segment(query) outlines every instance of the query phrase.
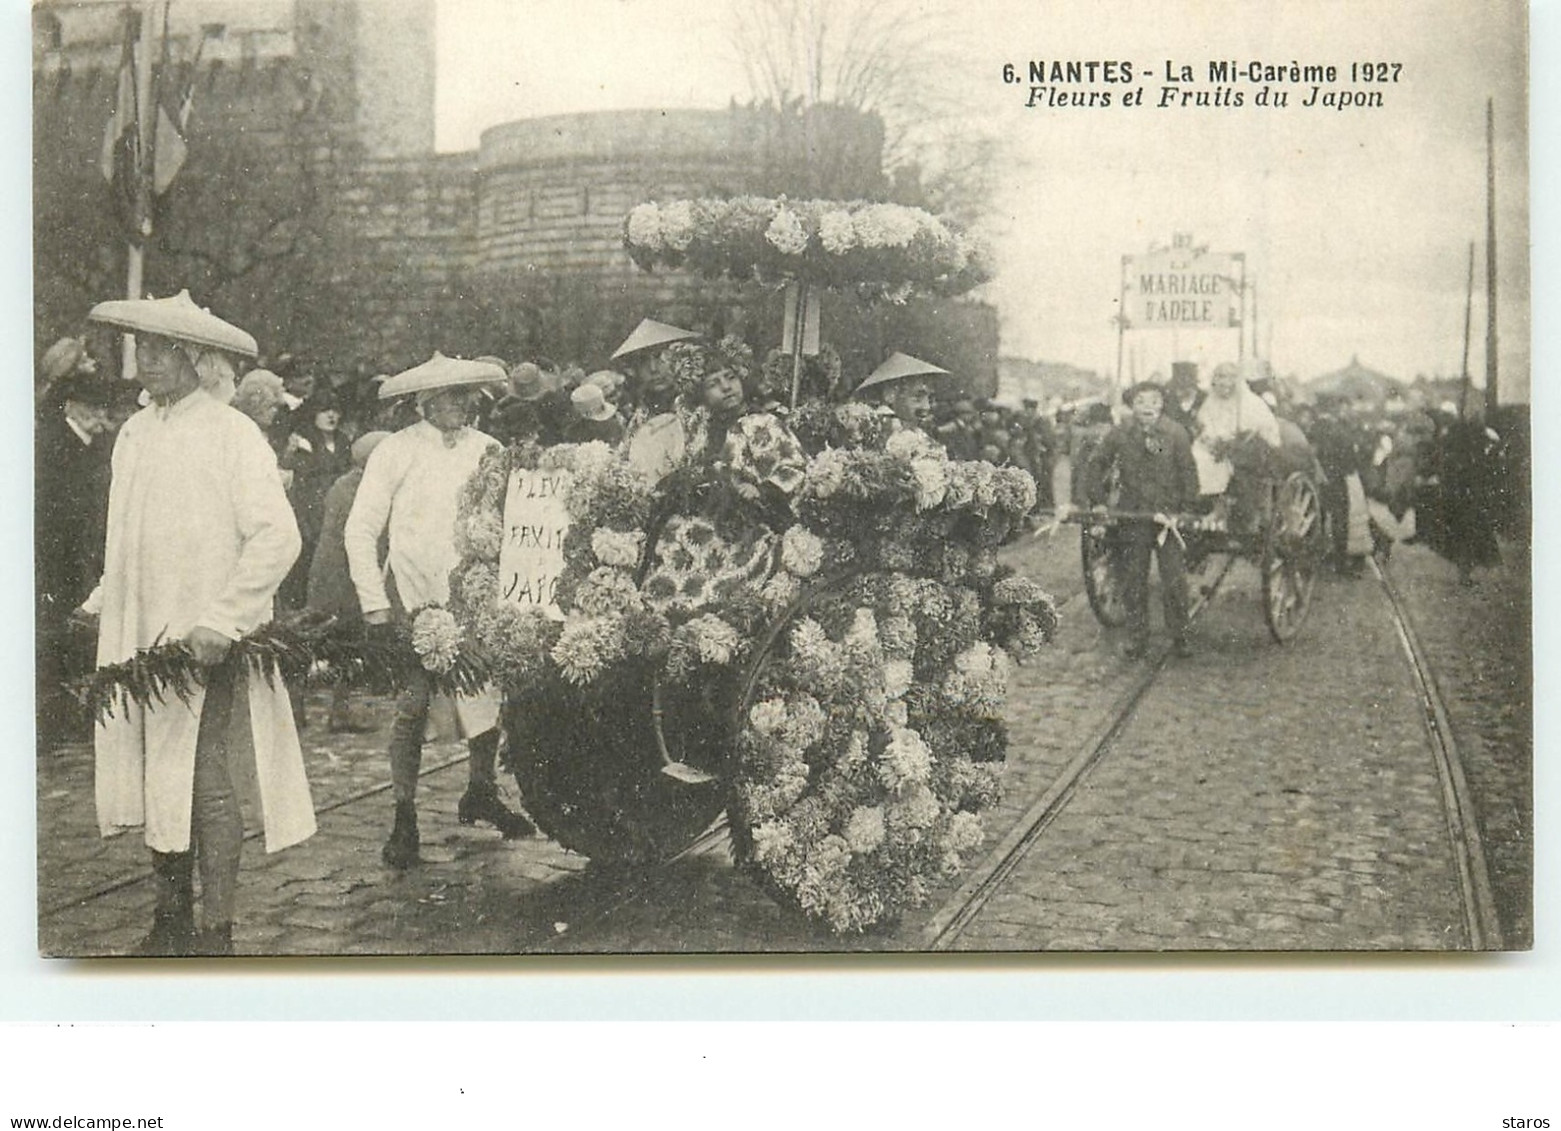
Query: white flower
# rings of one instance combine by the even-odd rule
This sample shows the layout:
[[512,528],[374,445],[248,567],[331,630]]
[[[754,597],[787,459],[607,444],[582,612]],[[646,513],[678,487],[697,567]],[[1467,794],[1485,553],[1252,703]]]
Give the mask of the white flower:
[[631,569],[639,563],[645,535],[643,531],[623,532],[603,527],[593,531],[591,544],[593,553],[604,565]]
[[786,702],[780,699],[770,699],[753,705],[749,712],[749,722],[761,735],[774,735],[787,723],[788,713]]
[[928,828],[936,822],[940,813],[940,807],[936,797],[925,784],[917,784],[903,801],[893,806],[894,814],[898,821],[911,828],[920,829]]
[[784,570],[776,574],[765,583],[761,590],[762,595],[769,608],[777,611],[785,608],[795,600],[800,590],[800,583],[797,578]]
[[754,854],[757,861],[761,863],[770,862],[783,855],[792,847],[794,839],[790,826],[784,820],[771,820],[758,825],[753,829]]
[[824,736],[827,717],[822,707],[812,695],[801,694],[791,705],[788,719],[785,728],[785,740],[792,749],[799,753],[817,744]]
[[992,647],[984,641],[978,641],[954,658],[954,665],[957,670],[968,675],[978,676],[987,674],[993,670],[994,662],[994,653]]
[[621,618],[606,616],[570,617],[549,654],[565,678],[577,685],[588,683],[597,678],[611,662],[619,658],[624,642]]
[[640,592],[625,572],[603,565],[594,570],[581,582],[574,595],[574,605],[582,611],[593,616],[603,616],[624,612],[640,606],[642,600]]
[[925,782],[931,773],[932,756],[918,732],[909,728],[896,728],[891,733],[891,739],[879,760],[878,775],[883,784],[891,789],[898,790]]
[[855,610],[852,624],[846,634],[844,643],[850,646],[869,649],[877,647],[878,641],[877,623],[873,610],[864,606]]
[[412,631],[412,646],[426,670],[436,673],[448,672],[457,660],[464,632],[449,609],[431,606],[420,611],[414,619]]
[[807,248],[808,236],[797,214],[783,205],[777,211],[765,233],[766,240],[779,251],[787,255],[799,255]]
[[832,448],[827,448],[809,462],[805,475],[805,485],[807,492],[816,498],[823,499],[831,497],[842,487],[846,479],[849,457],[843,450]]
[[913,664],[908,660],[898,659],[887,661],[883,667],[886,697],[890,700],[899,700],[909,689],[914,679]]
[[789,528],[783,536],[781,561],[784,568],[797,577],[804,578],[812,576],[822,565],[824,549],[823,540],[804,527],[797,525]]
[[845,839],[853,853],[864,854],[872,852],[883,842],[885,835],[884,813],[882,807],[859,807],[853,810],[845,831]]
[[906,429],[892,435],[885,444],[885,451],[892,456],[909,460],[928,459],[947,461],[947,455],[939,445],[919,429]]
[[885,724],[892,729],[908,727],[908,706],[903,697],[887,702],[883,710],[883,717]]
[[631,243],[652,251],[659,250],[661,243],[661,226],[658,206],[653,203],[642,203],[630,211],[627,223],[627,234]]
[[961,811],[955,814],[951,819],[946,840],[947,847],[954,852],[968,852],[980,846],[984,839],[984,830],[978,817],[973,813]]
[[949,484],[945,461],[930,459],[917,459],[912,461],[912,470],[916,485],[916,510],[926,510],[940,505],[946,497]]
[[714,614],[706,614],[689,621],[683,629],[690,634],[693,646],[701,661],[708,664],[728,664],[742,641],[735,628]]
[[819,219],[819,234],[822,245],[829,253],[837,255],[843,254],[858,243],[853,219],[848,211],[836,209],[824,213]]
[[660,214],[660,238],[667,247],[677,251],[685,251],[692,242],[696,228],[696,224],[692,200],[679,200],[668,205]]

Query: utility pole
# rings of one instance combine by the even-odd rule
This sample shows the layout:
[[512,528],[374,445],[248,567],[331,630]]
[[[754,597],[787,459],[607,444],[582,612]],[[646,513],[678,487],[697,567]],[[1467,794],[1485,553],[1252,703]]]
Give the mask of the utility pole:
[[1471,344],[1472,301],[1475,261],[1475,242],[1471,240],[1469,246],[1469,257],[1467,277],[1465,323],[1464,328],[1460,394],[1458,413],[1460,419],[1466,419],[1468,414],[1468,403],[1472,386],[1472,381],[1469,369],[1469,356]]
[[1488,98],[1486,119],[1487,131],[1487,242],[1486,256],[1487,300],[1485,416],[1488,422],[1499,406],[1498,372],[1497,265],[1495,193],[1494,132],[1493,98]]

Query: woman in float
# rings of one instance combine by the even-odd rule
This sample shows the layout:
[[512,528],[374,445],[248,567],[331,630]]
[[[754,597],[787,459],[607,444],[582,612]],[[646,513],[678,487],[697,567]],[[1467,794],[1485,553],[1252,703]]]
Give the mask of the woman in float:
[[1234,363],[1221,363],[1212,373],[1209,395],[1198,409],[1195,419],[1197,434],[1191,447],[1198,474],[1200,497],[1211,502],[1231,491],[1232,527],[1248,526],[1256,517],[1256,493],[1261,487],[1258,474],[1233,475],[1237,460],[1256,474],[1265,465],[1268,453],[1279,449],[1283,443],[1278,422],[1269,406],[1250,388],[1245,374]]

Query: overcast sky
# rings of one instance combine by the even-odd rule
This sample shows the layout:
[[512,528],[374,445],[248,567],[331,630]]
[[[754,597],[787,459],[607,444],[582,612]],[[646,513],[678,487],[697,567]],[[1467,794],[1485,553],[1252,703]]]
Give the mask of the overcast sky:
[[[1258,348],[1280,371],[1311,376],[1358,360],[1396,376],[1456,372],[1460,363],[1469,242],[1478,243],[1471,371],[1484,379],[1485,100],[1494,96],[1497,117],[1501,359],[1505,399],[1528,396],[1524,7],[1515,0],[1292,0],[1288,3],[972,0],[957,42],[962,97],[1004,137],[1001,184],[990,226],[999,274],[982,294],[1001,311],[1003,352],[1109,370],[1116,366],[1115,314],[1122,258],[1185,231],[1215,252],[1244,252],[1258,307]],[[720,107],[749,93],[728,41],[725,0],[440,0],[438,142],[444,150],[475,148],[482,128],[518,118],[585,110],[649,107]],[[1000,82],[1001,64],[1039,59],[1124,60],[1152,72],[1129,85],[1094,85],[1115,94],[1142,85],[1147,103],[1157,102],[1166,60],[1190,64],[1207,91],[1209,60],[1348,64],[1362,58],[1402,63],[1401,80],[1384,88],[1386,107],[1369,111],[1261,110],[1251,103],[1261,84],[1235,83],[1248,104],[1240,109],[1026,109],[1025,88]],[[1199,335],[1138,330],[1126,335],[1125,368],[1146,375],[1179,355],[1210,363],[1237,352],[1235,331]],[[1304,84],[1289,87],[1293,104],[1309,92]]]

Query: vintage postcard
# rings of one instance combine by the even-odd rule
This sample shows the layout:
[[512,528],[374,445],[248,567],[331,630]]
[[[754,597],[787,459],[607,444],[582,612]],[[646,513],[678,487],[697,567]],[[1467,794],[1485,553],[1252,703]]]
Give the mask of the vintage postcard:
[[838,952],[1421,952],[1529,950],[1533,944],[1528,13],[1521,0],[1392,2],[755,0],[39,0],[32,6],[38,953],[56,959]]

